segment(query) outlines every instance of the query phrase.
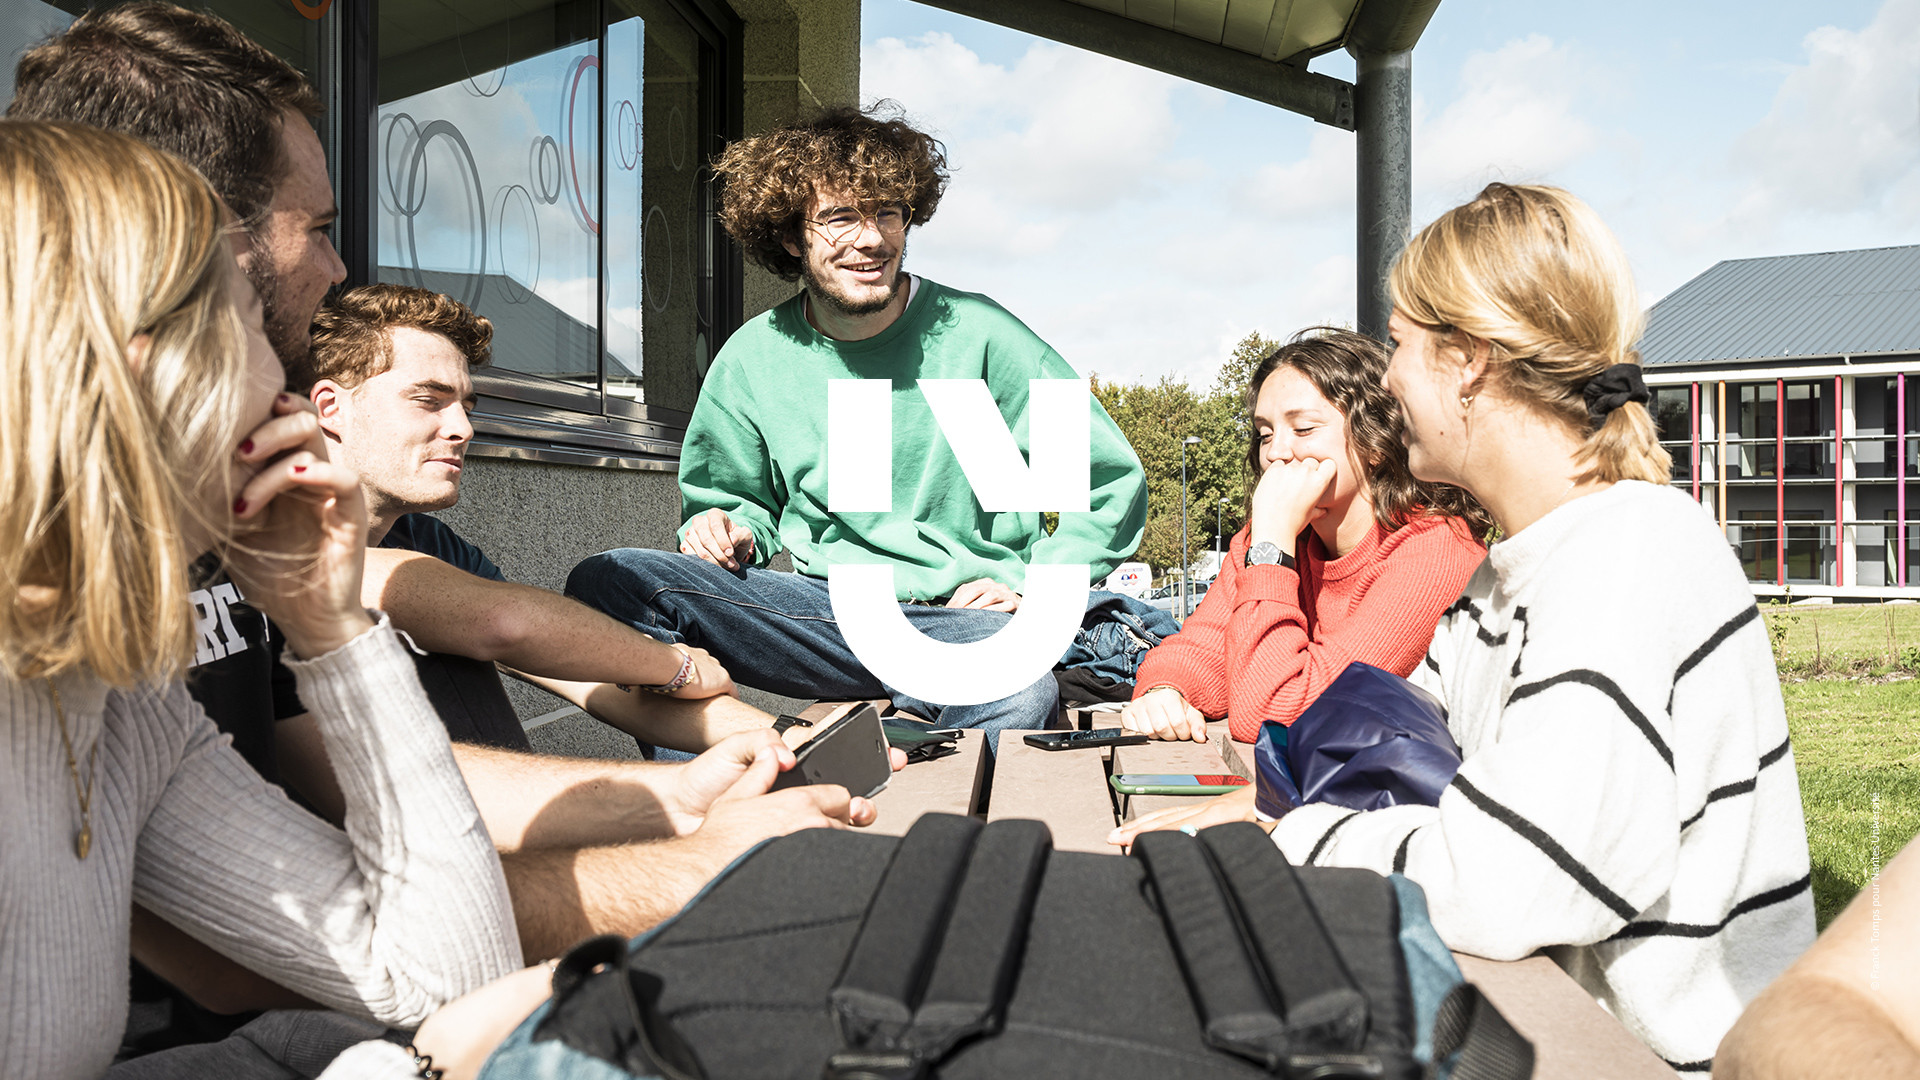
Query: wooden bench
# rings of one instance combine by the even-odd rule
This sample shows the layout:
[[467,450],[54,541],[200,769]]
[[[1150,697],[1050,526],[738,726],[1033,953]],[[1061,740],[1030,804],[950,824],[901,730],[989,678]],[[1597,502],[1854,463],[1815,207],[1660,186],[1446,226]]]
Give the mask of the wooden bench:
[[1108,795],[1106,753],[1098,750],[1045,751],[1025,744],[1026,731],[1001,731],[988,817],[989,821],[1017,818],[1038,819],[1049,826],[1057,850],[1117,855],[1118,851],[1106,842],[1115,822],[1112,799]]
[[1465,979],[1477,985],[1515,1029],[1534,1044],[1536,1055],[1534,1080],[1674,1080],[1676,1074],[1654,1053],[1597,1004],[1591,996],[1547,957],[1537,955],[1511,963],[1454,953]]

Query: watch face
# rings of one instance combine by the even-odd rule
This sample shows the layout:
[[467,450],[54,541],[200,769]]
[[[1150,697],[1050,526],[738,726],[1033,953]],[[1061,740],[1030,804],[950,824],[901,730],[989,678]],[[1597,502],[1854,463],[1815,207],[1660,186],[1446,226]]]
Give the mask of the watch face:
[[1254,544],[1248,551],[1246,562],[1247,566],[1260,565],[1273,565],[1281,562],[1281,552],[1276,543],[1264,541]]

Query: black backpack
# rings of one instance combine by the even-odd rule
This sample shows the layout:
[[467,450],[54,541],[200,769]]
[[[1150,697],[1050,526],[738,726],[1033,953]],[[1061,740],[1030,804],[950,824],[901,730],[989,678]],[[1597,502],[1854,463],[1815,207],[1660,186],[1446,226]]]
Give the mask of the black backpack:
[[1418,886],[1362,870],[1291,867],[1259,828],[1247,823],[1139,836],[1131,857],[1052,852],[1050,834],[1040,822],[928,815],[902,839],[814,829],[764,844],[742,857],[672,920],[639,939],[595,938],[574,949],[556,971],[553,997],[503,1042],[482,1071],[483,1080],[637,1077],[868,1080],[1081,1075],[1111,1080],[1232,1077],[1506,1080],[1532,1074],[1533,1050],[1461,976],[1430,926]]

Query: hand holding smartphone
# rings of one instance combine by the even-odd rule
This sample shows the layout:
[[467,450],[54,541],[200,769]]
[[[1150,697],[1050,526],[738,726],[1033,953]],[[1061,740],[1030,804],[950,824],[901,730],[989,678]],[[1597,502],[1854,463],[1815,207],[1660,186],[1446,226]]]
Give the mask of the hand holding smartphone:
[[871,798],[885,788],[893,775],[887,740],[878,712],[870,705],[864,705],[834,723],[797,749],[795,766],[779,775],[769,790],[774,791],[815,784],[840,784],[853,796]]

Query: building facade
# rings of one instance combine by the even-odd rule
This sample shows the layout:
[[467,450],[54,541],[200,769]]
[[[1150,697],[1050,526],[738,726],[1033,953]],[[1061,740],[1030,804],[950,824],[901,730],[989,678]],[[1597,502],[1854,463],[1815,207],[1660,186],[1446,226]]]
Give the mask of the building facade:
[[[734,327],[792,295],[797,287],[744,264],[718,227],[707,162],[727,141],[858,99],[860,4],[849,0],[186,0],[227,19],[307,74],[327,104],[317,125],[342,214],[333,234],[354,285],[377,281],[425,286],[465,301],[496,324],[494,364],[477,378],[476,431],[459,506],[439,515],[486,550],[512,579],[557,589],[580,558],[616,546],[671,547],[680,516],[676,476],[681,438],[710,358]],[[82,0],[0,0],[0,102],[10,100],[18,55],[93,5]],[[567,712],[564,702],[509,679],[524,720]],[[597,724],[579,723],[581,737],[604,737]]]
[[1721,525],[1759,595],[1828,596],[1840,598],[1920,597],[1920,348],[1920,246],[1722,261],[1652,307],[1640,349],[1663,444],[1673,456],[1673,480]]

